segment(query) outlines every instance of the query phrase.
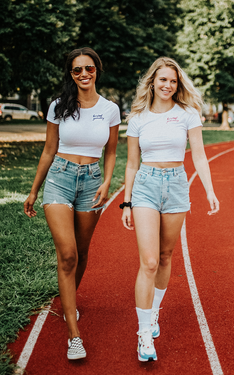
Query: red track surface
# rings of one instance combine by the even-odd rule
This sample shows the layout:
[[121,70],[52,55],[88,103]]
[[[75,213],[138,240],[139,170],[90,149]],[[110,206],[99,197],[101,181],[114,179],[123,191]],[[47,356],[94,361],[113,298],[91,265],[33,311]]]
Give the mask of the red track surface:
[[[40,334],[26,368],[27,375],[68,375],[72,374],[87,375],[124,375],[152,373],[159,375],[213,375],[193,305],[185,270],[180,240],[177,244],[173,259],[172,276],[163,302],[159,320],[162,335],[154,341],[158,356],[158,362],[140,363],[137,359],[137,322],[134,299],[134,287],[138,266],[138,254],[135,233],[124,229],[121,222],[121,213],[118,206],[123,200],[123,193],[120,193],[103,214],[99,222],[92,240],[88,266],[77,296],[77,305],[81,314],[79,326],[87,353],[86,359],[69,362],[66,357],[67,345],[67,329],[62,317],[62,311],[59,298],[55,299],[51,309],[59,315],[49,314]],[[217,354],[224,374],[234,374],[234,362],[233,355],[234,343],[233,322],[234,280],[233,276],[234,256],[233,216],[234,208],[234,150],[211,161],[210,165],[215,191],[221,205],[221,211],[216,215],[211,217],[206,214],[209,209],[204,190],[198,177],[192,183],[190,193],[192,205],[186,221],[188,245],[192,268],[200,298]],[[10,346],[16,363],[24,346],[32,327],[32,323],[24,332],[20,332],[18,340]],[[234,147],[234,142],[205,147],[208,159],[219,153]],[[189,179],[194,171],[189,151],[184,162]]]

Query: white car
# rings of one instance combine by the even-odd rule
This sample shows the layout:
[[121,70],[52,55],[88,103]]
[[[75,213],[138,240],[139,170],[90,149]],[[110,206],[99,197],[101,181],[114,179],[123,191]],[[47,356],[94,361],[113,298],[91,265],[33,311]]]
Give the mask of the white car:
[[21,105],[17,104],[7,103],[0,103],[0,116],[3,120],[7,121],[11,121],[12,119],[35,120],[39,119],[39,116],[37,112],[29,110],[25,107]]

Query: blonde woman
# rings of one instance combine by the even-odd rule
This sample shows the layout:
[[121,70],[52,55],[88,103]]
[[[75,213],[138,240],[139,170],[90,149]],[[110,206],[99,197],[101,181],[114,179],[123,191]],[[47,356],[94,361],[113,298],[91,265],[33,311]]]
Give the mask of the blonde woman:
[[[128,120],[128,157],[125,175],[125,190],[124,203],[119,207],[123,209],[122,221],[125,228],[132,230],[131,212],[132,208],[140,259],[140,266],[136,281],[135,290],[136,308],[139,326],[138,335],[138,360],[143,361],[158,360],[152,339],[160,336],[160,329],[158,323],[160,305],[165,294],[170,277],[172,253],[180,232],[186,213],[190,210],[189,189],[187,178],[183,163],[187,141],[189,139],[194,165],[205,189],[210,207],[209,215],[215,214],[219,209],[219,204],[213,189],[209,167],[205,153],[202,137],[202,124],[200,119],[202,99],[185,73],[173,59],[165,57],[160,57],[154,62],[139,84]],[[140,156],[143,160],[140,166]]]

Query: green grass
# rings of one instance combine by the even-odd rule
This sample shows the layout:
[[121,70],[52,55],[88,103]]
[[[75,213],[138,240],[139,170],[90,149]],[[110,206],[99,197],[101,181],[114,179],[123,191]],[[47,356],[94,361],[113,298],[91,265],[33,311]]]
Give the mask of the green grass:
[[[40,206],[42,199],[42,188],[39,194],[38,199],[35,205],[38,215],[30,220],[23,212],[23,203],[30,191],[44,143],[40,142],[19,142],[0,144],[0,241],[1,245],[0,262],[1,266],[0,273],[0,319],[1,323],[0,330],[0,375],[13,374],[14,366],[11,362],[10,354],[7,350],[7,344],[15,340],[19,329],[24,327],[29,321],[29,316],[36,313],[49,302],[52,297],[58,295],[57,274],[57,264],[53,241],[45,220],[43,210]],[[125,138],[120,138],[117,148],[117,158],[110,191],[110,195],[116,191],[124,181],[124,175],[127,156],[127,146]],[[207,144],[234,140],[234,132],[222,131],[209,131],[203,131],[204,143]],[[103,170],[103,160],[100,164]]]
[[209,130],[204,130],[203,133],[203,138],[204,144],[211,144],[216,143],[233,141],[234,139],[234,131],[227,131]]

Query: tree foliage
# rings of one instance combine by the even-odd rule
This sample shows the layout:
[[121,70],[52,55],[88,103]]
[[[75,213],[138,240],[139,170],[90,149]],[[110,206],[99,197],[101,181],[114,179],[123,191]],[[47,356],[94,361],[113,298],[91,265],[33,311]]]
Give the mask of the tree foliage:
[[222,0],[218,1],[212,0],[191,0],[188,2],[184,0],[183,4],[185,13],[184,24],[183,30],[179,33],[178,42],[178,53],[184,55],[188,72],[190,76],[194,78],[196,85],[200,87],[207,97],[225,103],[230,103],[234,102],[234,0]]
[[33,89],[40,92],[41,99],[48,97],[55,93],[60,85],[66,53],[77,47],[89,46],[98,52],[104,64],[104,73],[100,87],[111,88],[118,92],[120,97],[136,86],[139,77],[159,55],[174,55],[173,49],[176,42],[176,34],[178,27],[178,19],[179,9],[177,0],[153,0],[147,3],[139,0],[75,0],[1,0],[0,11],[1,30],[0,35],[0,76],[1,80],[0,93],[4,96],[19,89],[22,94],[30,93]]
[[1,0],[0,17],[2,27],[0,31],[0,68],[4,61],[6,62],[6,67],[4,71],[0,71],[1,81],[7,83],[7,86],[1,85],[1,94],[6,96],[9,91],[14,92],[17,90],[22,94],[27,94],[31,93],[33,89],[39,92],[42,100],[52,95],[60,84],[64,65],[64,57],[67,52],[74,48],[79,32],[79,26],[76,20],[76,13],[79,7],[75,0]]
[[78,41],[78,45],[83,46],[90,46],[99,54],[103,62],[105,72],[100,83],[101,86],[107,88],[114,88],[121,98],[126,92],[135,88],[139,78],[159,55],[175,56],[174,49],[176,41],[176,33],[178,30],[178,17],[180,10],[177,0],[153,0],[146,2],[139,0],[93,0],[91,1],[81,1],[82,5],[81,12],[77,15],[77,19],[80,23],[80,32]]

